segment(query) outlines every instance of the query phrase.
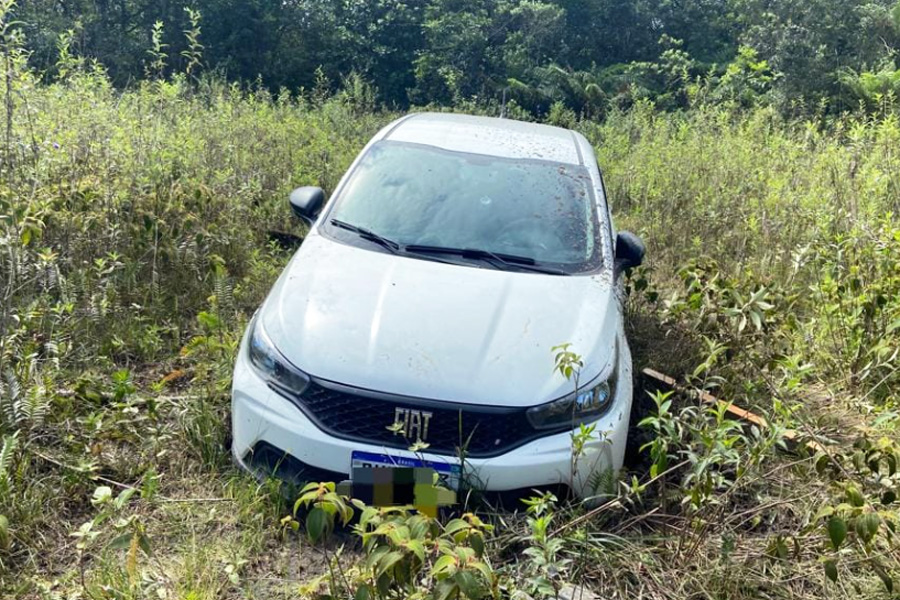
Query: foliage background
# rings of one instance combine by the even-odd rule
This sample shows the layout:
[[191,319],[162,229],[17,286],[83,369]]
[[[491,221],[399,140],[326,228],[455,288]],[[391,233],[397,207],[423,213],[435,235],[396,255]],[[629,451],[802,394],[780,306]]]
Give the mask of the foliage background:
[[499,102],[505,95],[531,111],[544,115],[556,100],[579,112],[594,116],[649,98],[665,109],[685,108],[699,96],[742,104],[767,103],[791,114],[854,109],[859,102],[877,103],[882,95],[898,91],[897,50],[900,45],[900,7],[895,0],[569,0],[324,0],[202,0],[157,2],[136,0],[29,0],[12,9],[25,36],[31,65],[51,78],[56,71],[58,36],[71,31],[71,48],[80,56],[99,61],[108,71],[113,85],[124,86],[144,77],[154,23],[163,23],[159,39],[170,59],[167,73],[183,70],[189,43],[182,31],[191,30],[189,7],[203,17],[203,58],[207,66],[232,81],[261,81],[269,90],[313,88],[321,74],[335,85],[352,72],[377,83],[377,101],[396,107],[473,100]]

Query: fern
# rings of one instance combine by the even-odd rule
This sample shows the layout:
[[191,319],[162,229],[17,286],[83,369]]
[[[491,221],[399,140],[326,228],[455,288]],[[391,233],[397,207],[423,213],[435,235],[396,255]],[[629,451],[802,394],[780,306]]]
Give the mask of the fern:
[[13,458],[18,445],[18,432],[11,435],[7,435],[3,437],[3,443],[0,449],[0,501],[4,501],[8,498],[12,491],[13,485],[13,479],[12,474],[13,468]]
[[43,385],[35,383],[30,389],[28,394],[23,398],[20,404],[19,416],[21,424],[27,424],[33,427],[37,427],[43,424],[50,409],[50,400]]
[[0,429],[5,429],[14,426],[17,422],[17,418],[18,412],[17,408],[21,391],[21,385],[15,373],[11,368],[5,372],[3,380],[0,380],[0,425]]
[[24,426],[32,428],[37,427],[43,424],[50,410],[51,400],[46,391],[46,387],[42,378],[36,369],[33,357],[24,370],[29,374],[27,378],[29,384],[25,392],[22,379],[14,370],[8,369],[4,377],[5,381],[0,381],[0,430],[17,429]]
[[219,315],[227,314],[234,307],[233,290],[233,283],[230,277],[225,274],[224,268],[217,268],[214,275],[214,292],[216,300],[216,308]]
[[177,245],[177,264],[179,268],[186,268],[191,270],[198,278],[202,277],[203,272],[205,268],[205,253],[195,238],[189,238],[184,240]]

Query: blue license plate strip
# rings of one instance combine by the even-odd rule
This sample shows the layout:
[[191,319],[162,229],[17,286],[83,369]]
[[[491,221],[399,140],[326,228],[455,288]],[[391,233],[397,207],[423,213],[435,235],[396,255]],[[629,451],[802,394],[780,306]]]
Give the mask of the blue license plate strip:
[[407,468],[429,468],[437,472],[439,479],[438,485],[453,490],[458,490],[461,472],[461,468],[459,464],[444,462],[425,460],[417,458],[401,456],[392,456],[384,454],[361,451],[353,451],[351,455],[351,468],[367,467],[372,468],[396,468],[400,467]]

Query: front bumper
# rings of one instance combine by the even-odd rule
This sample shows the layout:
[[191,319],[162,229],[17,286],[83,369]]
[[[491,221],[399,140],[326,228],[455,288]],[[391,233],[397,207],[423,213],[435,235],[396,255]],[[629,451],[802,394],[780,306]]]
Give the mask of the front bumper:
[[[467,458],[464,470],[470,483],[486,491],[499,492],[528,488],[562,485],[570,487],[580,498],[606,492],[623,464],[632,398],[631,357],[624,337],[620,341],[618,385],[612,409],[598,421],[594,435],[573,467],[571,434],[567,432],[552,435],[532,441],[501,455],[489,458]],[[246,358],[246,339],[239,350],[234,374],[232,396],[233,455],[238,464],[250,471],[250,455],[258,446],[274,447],[318,471],[349,476],[352,451],[364,451],[411,458],[422,455],[402,450],[336,438],[322,431],[293,404],[269,388],[251,367]],[[426,453],[424,459],[436,462],[455,462],[454,458]]]

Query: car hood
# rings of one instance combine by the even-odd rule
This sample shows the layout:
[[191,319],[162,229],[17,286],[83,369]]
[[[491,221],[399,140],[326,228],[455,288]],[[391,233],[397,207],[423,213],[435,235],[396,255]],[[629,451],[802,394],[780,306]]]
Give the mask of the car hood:
[[582,384],[606,371],[613,357],[620,316],[608,271],[594,276],[558,276],[447,264],[384,253],[343,244],[313,233],[305,241],[275,285],[261,311],[262,323],[271,339],[288,361],[314,377],[372,390],[429,399],[513,407],[539,404],[572,392],[573,384],[554,371],[553,346],[566,343],[584,358]]

